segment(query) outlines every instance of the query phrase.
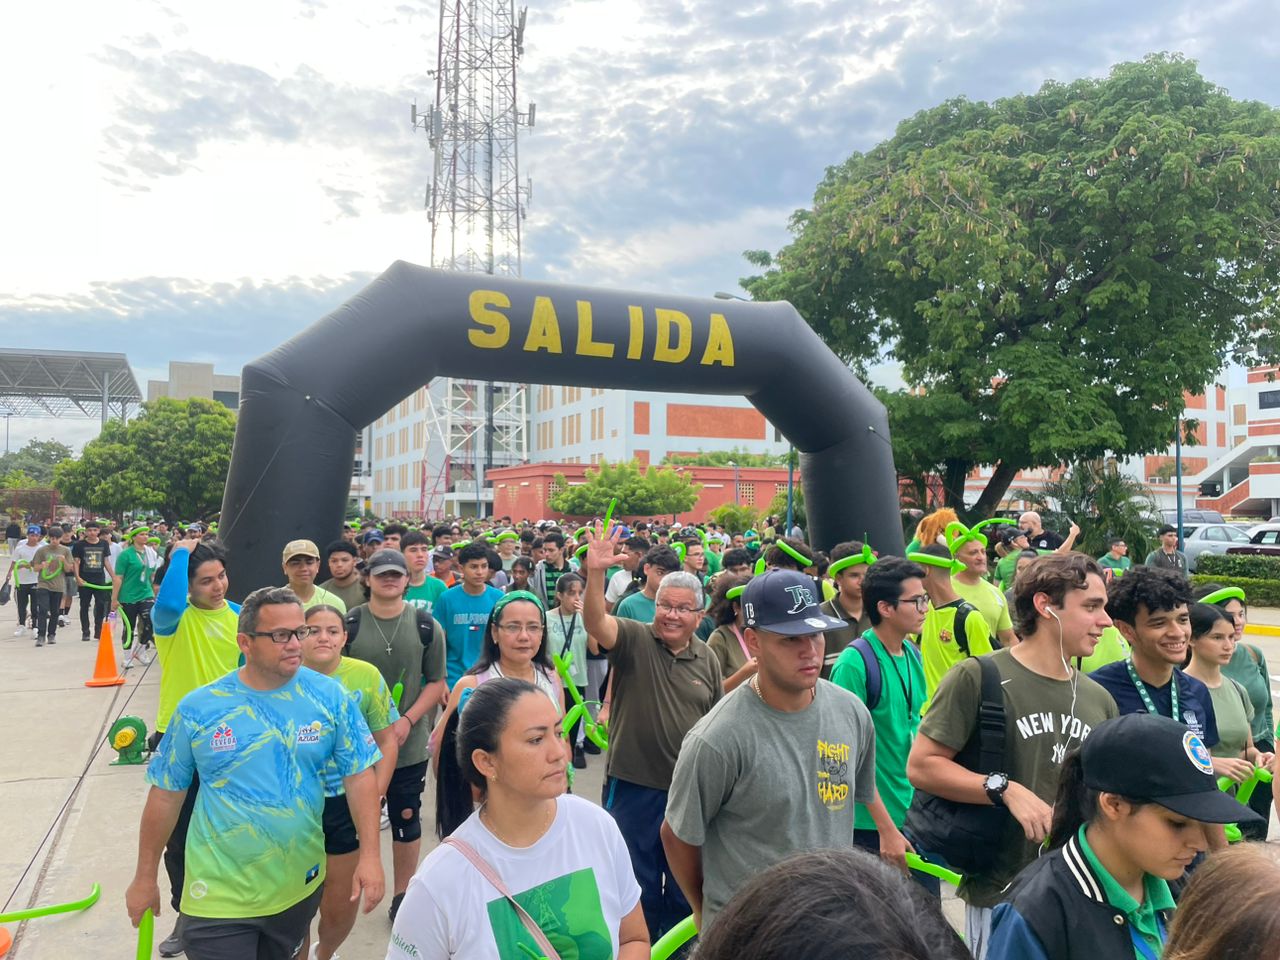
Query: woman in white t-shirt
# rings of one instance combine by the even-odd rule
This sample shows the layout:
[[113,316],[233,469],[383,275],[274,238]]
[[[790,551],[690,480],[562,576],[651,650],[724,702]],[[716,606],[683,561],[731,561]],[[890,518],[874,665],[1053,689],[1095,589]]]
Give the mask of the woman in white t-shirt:
[[601,807],[566,793],[566,749],[559,735],[559,711],[541,689],[521,680],[498,678],[476,687],[459,714],[456,750],[458,764],[468,784],[478,790],[482,805],[424,860],[409,886],[395,922],[386,960],[483,960],[546,955],[512,904],[466,855],[450,843],[457,840],[470,846],[535,922],[560,957],[584,960],[643,960],[649,956],[648,936],[628,851],[615,823]]

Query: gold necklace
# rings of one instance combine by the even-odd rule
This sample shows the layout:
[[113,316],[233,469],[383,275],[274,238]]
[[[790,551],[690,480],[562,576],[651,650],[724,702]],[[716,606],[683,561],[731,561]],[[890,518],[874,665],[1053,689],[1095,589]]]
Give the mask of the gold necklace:
[[[761,691],[759,683],[759,675],[757,672],[748,682],[749,687],[753,690],[762,703],[769,706]],[[811,689],[811,704],[816,698],[816,686]]]
[[536,837],[532,842],[524,847],[510,842],[494,827],[492,819],[487,812],[487,803],[481,806],[479,812],[481,820],[492,835],[506,846],[521,849],[531,846],[540,840],[549,828],[556,812],[557,806],[553,801],[547,808],[547,814],[544,818]]

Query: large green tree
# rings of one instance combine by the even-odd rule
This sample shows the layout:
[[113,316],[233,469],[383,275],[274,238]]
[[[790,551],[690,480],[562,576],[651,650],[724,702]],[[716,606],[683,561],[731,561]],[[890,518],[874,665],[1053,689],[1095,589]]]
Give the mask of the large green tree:
[[183,400],[163,398],[143,404],[141,413],[127,423],[109,421],[98,438],[87,443],[79,460],[65,460],[55,468],[55,482],[64,500],[97,511],[115,514],[141,509],[158,511],[169,521],[205,519],[220,509],[235,429],[235,416],[221,404],[202,398]]
[[828,170],[810,208],[792,216],[793,241],[776,255],[749,251],[748,259],[767,270],[742,282],[756,299],[789,299],[829,345],[859,371],[887,356],[900,361],[909,390],[886,396],[898,459],[908,470],[940,473],[947,502],[960,508],[965,478],[977,464],[995,469],[973,512],[990,513],[1020,469],[1167,449],[1187,391],[1200,392],[1229,358],[1248,363],[1274,359],[1280,250],[1280,111],[1266,104],[1238,101],[1200,76],[1194,63],[1176,55],[1151,55],[1141,62],[1119,64],[1106,78],[1046,83],[1038,92],[989,103],[953,99],[902,122],[893,138]]
[[692,482],[674,468],[651,466],[643,468],[635,461],[613,464],[601,463],[598,468],[585,470],[586,483],[570,486],[564,474],[556,474],[554,479],[561,487],[549,500],[549,505],[559,513],[579,517],[604,516],[613,497],[619,500],[615,512],[618,516],[658,516],[681,513],[692,508],[697,501],[701,485]]
[[71,447],[52,439],[46,440],[31,439],[21,449],[0,455],[0,476],[18,472],[24,474],[31,480],[30,486],[48,486],[52,483],[54,469],[57,464],[71,455]]

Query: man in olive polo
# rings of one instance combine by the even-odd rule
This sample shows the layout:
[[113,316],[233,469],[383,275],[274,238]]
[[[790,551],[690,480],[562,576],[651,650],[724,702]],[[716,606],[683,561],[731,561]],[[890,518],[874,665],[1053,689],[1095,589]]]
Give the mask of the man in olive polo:
[[608,653],[611,668],[612,696],[607,774],[602,803],[618,823],[631,857],[651,938],[655,940],[689,914],[691,909],[668,864],[660,834],[675,763],[685,735],[722,697],[722,680],[718,659],[695,634],[705,607],[700,579],[682,570],[666,574],[657,590],[654,621],[650,624],[609,615],[605,609],[605,571],[626,559],[618,552],[620,530],[609,537],[590,540],[583,562],[587,576],[583,622],[589,635]]

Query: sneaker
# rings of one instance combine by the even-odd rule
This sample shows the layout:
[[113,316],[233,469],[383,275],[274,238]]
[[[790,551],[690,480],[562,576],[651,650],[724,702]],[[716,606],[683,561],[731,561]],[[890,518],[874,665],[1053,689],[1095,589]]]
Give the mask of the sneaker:
[[91,635],[87,633],[84,633],[81,638],[82,642],[90,642],[92,639]]
[[588,739],[583,745],[584,752],[589,755],[600,755],[602,752],[599,746],[592,741]]
[[66,616],[60,615],[58,619],[58,625],[61,627],[65,627],[68,625]]
[[404,893],[394,894],[389,910],[390,919],[394,922],[399,909],[405,895]]
[[51,635],[47,637],[47,645],[54,645],[56,642],[55,636]]
[[26,636],[29,632],[28,628],[25,625],[19,624],[15,630],[13,636],[16,637],[21,637]]
[[573,751],[572,766],[577,769],[584,769],[588,766],[583,747],[579,745],[575,745]]
[[181,935],[181,928],[182,922],[180,917],[169,936],[159,944],[158,949],[159,956],[165,958],[171,958],[183,955],[185,951]]
[[37,647],[41,647],[45,645],[45,637],[37,635],[35,645]]

